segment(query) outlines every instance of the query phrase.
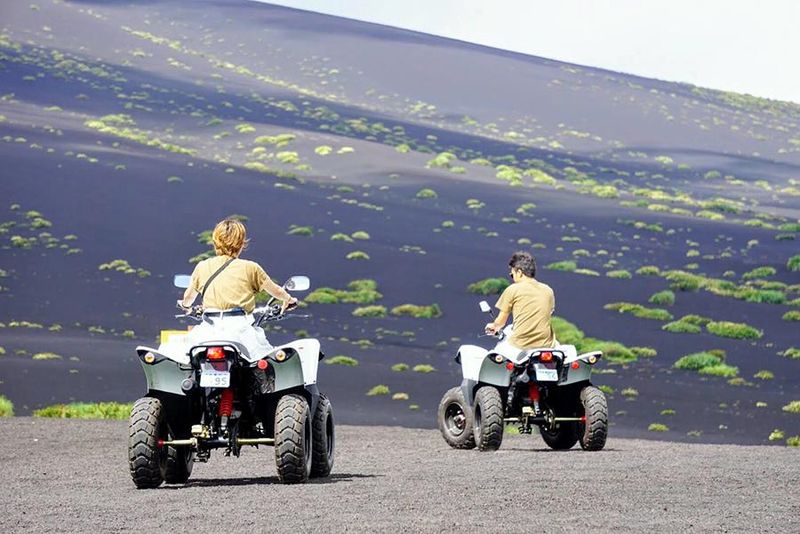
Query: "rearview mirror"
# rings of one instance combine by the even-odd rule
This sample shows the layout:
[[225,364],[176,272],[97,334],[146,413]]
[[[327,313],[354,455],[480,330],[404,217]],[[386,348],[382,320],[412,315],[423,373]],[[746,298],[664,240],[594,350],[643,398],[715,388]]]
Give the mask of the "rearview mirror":
[[491,312],[491,308],[489,304],[484,300],[479,303],[480,308],[483,313],[487,313]]
[[310,285],[310,279],[306,276],[292,276],[283,285],[284,289],[292,291],[305,291],[309,289]]
[[173,282],[174,286],[180,288],[184,288],[184,289],[189,287],[191,283],[191,275],[175,275]]

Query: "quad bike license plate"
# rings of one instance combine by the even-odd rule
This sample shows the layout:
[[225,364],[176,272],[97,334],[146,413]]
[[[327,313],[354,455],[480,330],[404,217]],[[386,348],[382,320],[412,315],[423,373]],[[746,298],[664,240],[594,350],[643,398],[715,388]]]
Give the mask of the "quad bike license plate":
[[549,369],[540,364],[535,364],[536,380],[540,382],[545,381],[558,381],[558,373],[556,369]]
[[226,388],[230,386],[230,371],[203,370],[200,379],[200,387],[222,388]]

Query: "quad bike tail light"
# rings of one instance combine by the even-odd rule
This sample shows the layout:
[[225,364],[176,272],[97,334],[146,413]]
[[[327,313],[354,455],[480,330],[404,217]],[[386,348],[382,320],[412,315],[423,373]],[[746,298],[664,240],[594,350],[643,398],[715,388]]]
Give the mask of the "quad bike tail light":
[[263,370],[267,369],[268,365],[268,363],[266,359],[262,359],[257,362],[257,368],[261,370]]
[[571,367],[573,369],[578,369],[580,366],[580,364],[577,360],[572,362]]
[[223,347],[209,347],[206,352],[206,357],[208,360],[217,361],[225,359],[225,353]]
[[541,362],[550,363],[553,359],[553,353],[549,351],[546,351],[541,353],[539,358]]

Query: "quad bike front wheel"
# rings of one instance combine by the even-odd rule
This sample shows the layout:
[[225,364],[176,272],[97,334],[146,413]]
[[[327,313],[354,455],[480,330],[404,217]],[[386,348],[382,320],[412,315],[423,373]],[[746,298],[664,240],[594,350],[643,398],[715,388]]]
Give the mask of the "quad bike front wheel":
[[324,395],[320,395],[312,422],[312,431],[313,435],[312,444],[312,459],[310,477],[325,477],[329,475],[332,469],[334,463],[335,441],[334,420],[332,406],[328,398]]
[[582,448],[588,451],[597,451],[603,449],[606,442],[608,431],[608,412],[607,401],[604,393],[594,386],[586,386],[581,390],[580,397],[584,412],[585,418],[585,422],[578,425],[579,440]]
[[461,387],[454,387],[447,391],[442,398],[439,405],[437,415],[437,423],[444,440],[452,447],[458,449],[471,449],[476,447],[472,426],[472,411],[465,401]]
[[158,441],[167,438],[168,433],[165,415],[161,400],[154,398],[144,397],[139,399],[134,403],[129,420],[129,430],[128,455],[130,472],[135,486],[140,489],[160,487],[166,477],[168,458],[166,447],[159,447]]
[[502,400],[499,391],[493,386],[483,386],[477,391],[473,412],[473,434],[478,449],[482,451],[493,451],[499,449],[502,443],[504,426],[504,412]]
[[274,427],[274,446],[276,463],[279,479],[284,483],[298,483],[307,481],[310,475],[312,464],[312,419],[308,403],[304,397],[295,393],[282,396],[277,404]]

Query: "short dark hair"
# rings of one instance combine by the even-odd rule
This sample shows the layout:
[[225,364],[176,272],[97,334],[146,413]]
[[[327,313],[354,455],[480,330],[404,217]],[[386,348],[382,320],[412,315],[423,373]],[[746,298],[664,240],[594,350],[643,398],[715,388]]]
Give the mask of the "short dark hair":
[[529,252],[518,251],[512,255],[509,261],[509,267],[512,269],[520,269],[524,275],[532,278],[535,277],[536,271],[536,264],[535,259]]

